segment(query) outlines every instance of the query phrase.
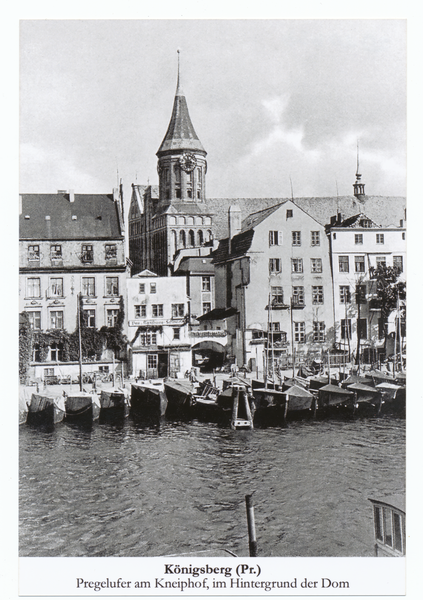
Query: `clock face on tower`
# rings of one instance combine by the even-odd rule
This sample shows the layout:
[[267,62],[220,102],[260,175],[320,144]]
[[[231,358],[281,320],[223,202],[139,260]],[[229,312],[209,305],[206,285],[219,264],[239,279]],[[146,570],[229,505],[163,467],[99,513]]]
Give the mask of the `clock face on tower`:
[[179,163],[182,169],[186,172],[192,172],[195,167],[197,163],[197,161],[195,155],[191,153],[185,152],[179,159]]

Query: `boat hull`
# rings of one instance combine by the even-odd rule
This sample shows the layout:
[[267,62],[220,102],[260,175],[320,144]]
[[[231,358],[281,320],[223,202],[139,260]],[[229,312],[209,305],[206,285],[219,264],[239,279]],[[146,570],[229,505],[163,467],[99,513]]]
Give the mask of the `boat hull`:
[[167,404],[167,398],[162,386],[145,386],[137,384],[132,384],[131,389],[131,414],[138,416],[153,416],[159,418],[165,415]]
[[66,413],[65,418],[66,421],[79,422],[91,422],[99,418],[100,412],[100,403],[95,394],[80,392],[81,393],[70,394],[66,397],[65,404]]
[[33,393],[31,397],[31,401],[28,406],[28,410],[26,422],[31,425],[53,425],[63,421],[65,414],[64,406],[61,408],[58,403],[60,402],[60,397],[49,396],[41,393]]
[[192,384],[188,382],[183,382],[176,381],[172,382],[164,382],[164,388],[167,400],[167,404],[166,415],[176,415],[179,413],[185,412],[189,405],[189,400],[191,395],[194,391],[194,388]]

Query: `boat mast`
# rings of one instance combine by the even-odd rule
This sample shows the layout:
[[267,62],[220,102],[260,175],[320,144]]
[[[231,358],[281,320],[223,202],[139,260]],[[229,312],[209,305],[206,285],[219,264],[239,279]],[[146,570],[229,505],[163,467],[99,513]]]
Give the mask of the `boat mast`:
[[265,387],[267,387],[268,374],[269,366],[269,353],[270,333],[271,335],[270,328],[270,294],[269,292],[268,299],[268,307],[267,328],[267,334],[266,353],[265,357],[266,357],[264,380]]
[[291,344],[292,364],[292,369],[293,371],[292,375],[293,379],[295,376],[295,372],[294,347],[294,342],[293,321],[293,299],[292,296],[290,301],[291,307],[290,305],[291,312]]
[[402,348],[402,344],[401,323],[401,315],[400,311],[399,294],[399,290],[397,290],[397,296],[398,316],[398,325],[399,345],[400,365],[400,369],[402,373],[403,371],[403,363]]
[[82,350],[81,327],[81,311],[82,295],[80,292],[78,295],[78,330],[79,352],[79,381],[80,389],[81,393],[83,391],[82,382]]

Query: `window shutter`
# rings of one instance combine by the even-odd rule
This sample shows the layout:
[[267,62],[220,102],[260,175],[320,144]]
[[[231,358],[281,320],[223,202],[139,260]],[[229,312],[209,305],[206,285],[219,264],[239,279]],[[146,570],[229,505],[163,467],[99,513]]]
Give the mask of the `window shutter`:
[[283,233],[284,232],[280,231],[278,233],[278,245],[282,245],[283,243]]

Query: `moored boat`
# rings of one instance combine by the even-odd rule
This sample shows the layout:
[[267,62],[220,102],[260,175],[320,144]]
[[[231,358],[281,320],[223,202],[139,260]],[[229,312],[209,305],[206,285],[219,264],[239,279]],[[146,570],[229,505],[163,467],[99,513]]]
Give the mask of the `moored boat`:
[[83,390],[79,391],[71,392],[65,397],[65,421],[72,421],[91,422],[96,419],[99,418],[101,405],[98,396],[94,391],[88,392]]
[[381,391],[374,387],[357,382],[347,386],[347,390],[351,391],[354,395],[353,406],[353,412],[362,412],[375,414],[380,412],[381,408],[382,398]]
[[406,401],[406,388],[403,386],[388,382],[382,382],[375,387],[380,391],[382,398],[381,412],[386,413],[405,413]]
[[164,383],[164,388],[167,400],[167,404],[166,415],[175,415],[182,412],[187,408],[191,394],[195,392],[195,389],[192,383],[186,380],[181,381],[179,380],[166,380]]
[[102,389],[100,392],[100,418],[105,417],[117,417],[121,416],[126,417],[129,413],[129,392],[124,388],[113,388],[111,389]]
[[294,416],[312,411],[315,407],[315,396],[310,392],[299,385],[297,383],[284,391],[285,403],[285,412],[286,416]]
[[405,556],[406,550],[405,508],[404,497],[399,495],[392,495],[381,499],[369,499],[373,507],[374,536],[375,544],[375,556],[392,557],[397,556]]
[[131,385],[131,414],[138,417],[154,417],[159,418],[165,415],[168,402],[167,399],[162,382],[156,383],[149,383],[145,382],[145,383]]
[[53,425],[59,423],[64,420],[65,410],[64,397],[62,396],[50,393],[47,391],[32,393],[31,400],[28,404],[28,410],[26,422],[32,425]]
[[337,410],[345,408],[352,408],[354,396],[353,392],[341,388],[332,384],[327,384],[319,389],[318,394],[318,407],[327,410],[332,409]]
[[285,396],[284,392],[268,387],[262,387],[253,390],[253,393],[255,408],[254,418],[256,422],[267,421],[267,422],[271,421],[275,423],[279,420],[284,418],[285,414]]

